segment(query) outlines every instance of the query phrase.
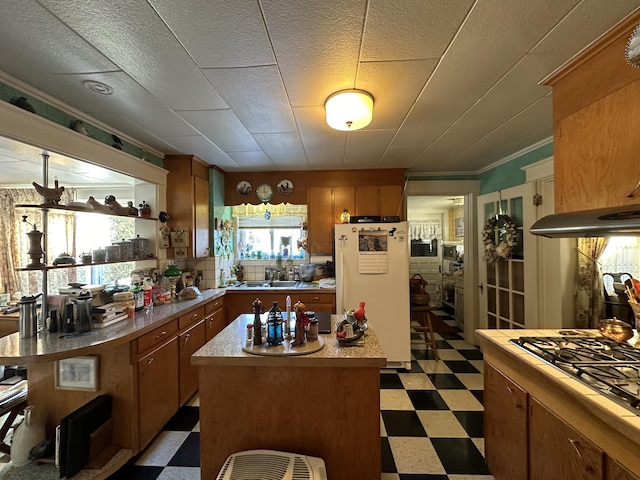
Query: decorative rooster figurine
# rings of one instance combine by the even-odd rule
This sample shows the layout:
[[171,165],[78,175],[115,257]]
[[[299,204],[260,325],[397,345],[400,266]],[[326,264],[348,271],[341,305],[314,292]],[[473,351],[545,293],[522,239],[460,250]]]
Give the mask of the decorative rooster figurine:
[[66,187],[62,186],[59,186],[58,180],[55,180],[55,188],[49,188],[42,186],[35,182],[31,182],[37,192],[46,200],[45,204],[46,203],[58,204],[63,193]]
[[353,316],[356,320],[360,323],[364,322],[366,318],[365,315],[365,302],[360,301],[358,308],[354,311]]

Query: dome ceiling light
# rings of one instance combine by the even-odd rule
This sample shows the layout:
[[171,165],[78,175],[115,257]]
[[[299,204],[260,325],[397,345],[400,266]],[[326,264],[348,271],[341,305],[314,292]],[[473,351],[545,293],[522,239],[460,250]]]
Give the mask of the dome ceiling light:
[[334,93],[328,97],[325,103],[326,117],[327,124],[332,128],[343,131],[349,131],[361,129],[369,124],[372,119],[373,99],[372,95],[365,91],[353,89],[351,90],[344,90]]

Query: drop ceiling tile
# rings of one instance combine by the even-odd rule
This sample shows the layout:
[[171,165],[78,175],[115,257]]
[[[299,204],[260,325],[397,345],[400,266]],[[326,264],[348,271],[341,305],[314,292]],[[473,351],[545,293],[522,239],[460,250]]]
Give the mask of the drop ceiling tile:
[[229,155],[237,165],[237,168],[228,171],[255,170],[273,170],[274,165],[267,155],[261,151],[248,151],[246,152],[231,152]]
[[213,69],[204,69],[205,73],[213,85],[240,120],[251,133],[279,133],[296,131],[296,126],[284,87],[277,66],[263,66],[261,67]]
[[347,146],[346,151],[344,168],[350,169],[367,168],[374,168],[388,147],[395,131],[391,130],[359,130],[357,131],[348,133]]
[[224,152],[214,144],[201,136],[175,137],[167,136],[162,139],[176,148],[185,154],[195,155],[206,162],[212,165],[216,165],[223,169],[232,169],[237,167],[237,164]]
[[384,0],[370,0],[366,19],[361,59],[365,61],[376,61],[439,58],[453,38],[460,24],[473,4],[473,0],[460,0],[443,2],[439,0],[407,0],[391,2]]
[[190,56],[150,5],[146,2],[131,2],[127,0],[112,0],[108,2],[86,0],[79,3],[60,0],[41,0],[42,4],[69,26],[75,30],[120,68],[126,72],[151,93],[163,99],[171,109],[206,109],[225,108],[226,104],[213,88]]
[[275,64],[275,60],[258,3],[254,0],[235,0],[231,2],[223,0],[190,0],[187,8],[180,8],[174,0],[149,0],[160,16],[179,39],[188,52],[201,67],[238,67]]
[[344,169],[344,148],[329,148],[321,149],[306,149],[306,155],[308,160],[309,168],[315,170]]
[[[37,72],[62,73],[79,73],[109,71],[117,70],[117,66],[68,27],[37,2],[32,0],[3,0],[2,5],[3,13],[0,17],[0,68],[6,72],[19,77],[33,69]],[[16,62],[16,58],[23,61]]]
[[424,148],[420,147],[400,147],[392,146],[387,149],[380,160],[377,166],[380,168],[405,168],[409,167],[415,158],[421,154]]
[[541,0],[533,3],[528,0],[502,0],[497,1],[477,3],[466,21],[465,25],[453,42],[419,101],[424,102],[463,101],[471,105],[497,82],[521,58],[542,39],[548,30],[574,7],[578,0]]
[[330,128],[326,122],[325,112],[324,107],[316,106],[318,107],[298,107],[293,109],[300,134],[303,144],[306,150],[323,150],[328,144],[332,147],[339,146],[343,148],[346,143],[347,133]]
[[467,108],[466,103],[444,103],[435,102],[431,103],[419,103],[415,104],[403,125],[402,125],[393,141],[393,146],[402,147],[421,147],[425,148],[438,138],[451,124],[457,121]]
[[254,139],[231,110],[208,110],[206,111],[177,111],[176,113],[183,118],[199,132],[225,152],[240,151],[255,151],[260,149]]
[[297,133],[287,133],[283,134],[254,134],[255,139],[262,149],[269,157],[275,166],[281,167],[289,169],[296,167],[304,170],[308,167],[304,150],[300,138]]
[[410,61],[365,62],[360,64],[358,73],[357,88],[364,90],[372,94],[374,98],[373,119],[368,129],[381,129],[398,128],[405,118],[406,113],[416,101],[427,79],[436,65],[436,60],[412,60]]
[[293,106],[314,106],[323,105],[327,97],[335,91],[355,86],[356,69],[360,46],[363,22],[366,2],[359,0],[328,0],[321,2],[282,2],[278,0],[263,0],[262,4],[266,22],[288,96]]

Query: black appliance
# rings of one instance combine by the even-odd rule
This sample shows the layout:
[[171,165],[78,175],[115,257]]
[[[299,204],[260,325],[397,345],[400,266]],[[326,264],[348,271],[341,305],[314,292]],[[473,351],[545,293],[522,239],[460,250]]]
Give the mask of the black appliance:
[[458,261],[458,253],[457,246],[455,245],[443,245],[443,259],[454,261]]
[[627,343],[619,343],[604,337],[596,337],[564,335],[550,337],[523,337],[509,340],[514,344],[542,359],[553,366],[565,372],[596,391],[603,394],[640,416],[640,351]]
[[381,216],[351,216],[350,219],[350,223],[380,223],[381,221]]
[[438,257],[438,242],[436,238],[432,240],[411,240],[411,257]]

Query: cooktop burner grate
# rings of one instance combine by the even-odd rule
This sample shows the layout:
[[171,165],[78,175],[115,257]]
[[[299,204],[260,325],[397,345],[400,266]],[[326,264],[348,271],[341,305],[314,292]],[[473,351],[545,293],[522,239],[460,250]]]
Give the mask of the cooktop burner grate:
[[593,389],[609,396],[640,416],[640,351],[627,343],[618,343],[604,337],[590,337],[558,336],[556,337],[521,337],[517,339],[512,339],[511,342],[576,378]]

